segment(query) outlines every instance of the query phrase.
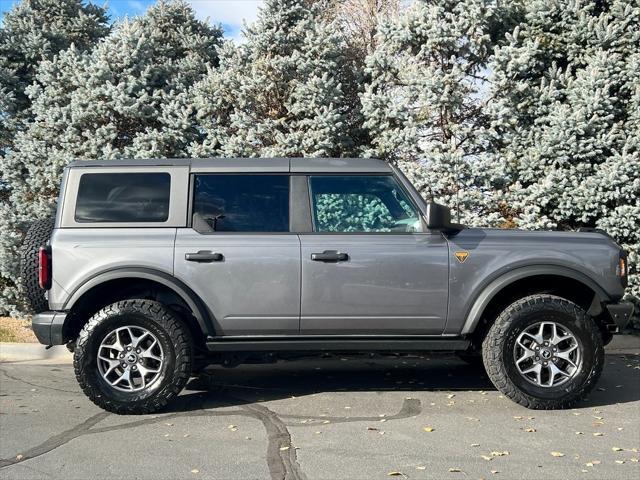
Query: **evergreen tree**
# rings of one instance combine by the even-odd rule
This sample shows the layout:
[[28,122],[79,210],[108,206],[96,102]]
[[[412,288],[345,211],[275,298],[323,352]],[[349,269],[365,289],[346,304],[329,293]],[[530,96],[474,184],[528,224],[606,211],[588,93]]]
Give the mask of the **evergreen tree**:
[[185,1],[160,1],[148,10],[144,16],[117,25],[111,35],[88,53],[73,46],[53,59],[41,62],[36,75],[36,82],[25,90],[32,101],[33,121],[25,131],[17,135],[14,148],[0,164],[0,172],[10,188],[9,201],[0,207],[0,276],[4,278],[5,285],[0,304],[0,311],[14,310],[20,306],[17,291],[18,248],[27,223],[31,220],[50,216],[55,206],[62,169],[72,159],[111,159],[121,157],[168,157],[185,156],[187,147],[199,135],[193,126],[193,116],[188,89],[217,64],[217,48],[221,40],[221,30],[196,19],[191,7]]
[[497,18],[509,18],[494,3],[481,0],[430,0],[416,2],[402,14],[379,26],[378,45],[367,59],[367,73],[372,77],[362,97],[365,125],[369,129],[372,146],[364,155],[380,157],[399,164],[417,185],[426,197],[458,208],[465,221],[472,223],[477,219],[486,195],[477,185],[486,182],[486,173],[481,161],[486,148],[485,132],[490,121],[485,113],[486,67],[499,33]]
[[345,65],[342,42],[333,25],[321,21],[323,2],[308,0],[266,0],[256,23],[244,30],[245,43],[238,45],[228,42],[219,50],[220,68],[212,71],[194,90],[194,100],[200,121],[199,128],[204,135],[204,142],[195,141],[190,149],[193,156],[265,156],[340,156],[349,152],[351,147],[345,119],[349,109],[340,79]]
[[632,267],[632,294],[639,298],[640,287],[636,272],[640,242],[640,145],[639,141],[640,87],[638,76],[640,69],[640,5],[630,0],[553,0],[528,3],[525,21],[509,37],[509,43],[498,51],[492,66],[494,77],[492,92],[495,136],[500,170],[508,185],[502,195],[512,223],[523,228],[545,228],[574,229],[585,226],[605,229],[630,251]]
[[42,60],[51,60],[59,52],[68,49],[72,44],[81,51],[92,48],[98,40],[106,36],[109,31],[107,14],[103,8],[90,4],[86,4],[81,0],[24,0],[15,5],[13,9],[5,14],[0,29],[0,155],[12,146],[13,137],[22,124],[29,119],[30,100],[24,90],[34,81],[36,69]]

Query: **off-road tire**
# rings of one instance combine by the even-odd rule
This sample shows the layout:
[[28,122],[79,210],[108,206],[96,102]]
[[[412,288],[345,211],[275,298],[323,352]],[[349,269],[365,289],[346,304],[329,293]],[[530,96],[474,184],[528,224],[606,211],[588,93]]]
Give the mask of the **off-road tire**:
[[[509,306],[500,314],[484,339],[482,351],[484,364],[489,378],[498,390],[512,400],[530,409],[555,409],[570,408],[585,397],[594,387],[602,372],[604,361],[604,348],[600,332],[593,319],[581,308],[571,301],[552,295],[541,294],[528,296],[517,301]],[[578,339],[582,346],[582,368],[571,379],[555,387],[546,388],[535,385],[524,379],[516,369],[513,354],[514,343],[519,335],[524,329],[542,320],[552,321],[569,328]]]
[[[79,385],[92,402],[105,410],[119,414],[146,414],[158,411],[167,405],[185,386],[191,375],[193,349],[191,336],[187,326],[170,310],[160,303],[148,300],[135,299],[120,301],[105,307],[96,313],[83,328],[77,340],[74,353],[74,370]],[[119,391],[109,386],[99,372],[97,364],[97,354],[100,343],[113,329],[126,325],[131,325],[143,327],[153,333],[160,343],[165,356],[161,376],[148,387],[140,391],[128,392]]]
[[20,254],[21,258],[20,269],[22,286],[24,294],[28,304],[35,313],[40,313],[48,310],[48,302],[45,296],[45,291],[39,286],[39,253],[40,247],[45,246],[49,240],[54,227],[54,218],[37,220],[32,223],[27,232],[23,241]]

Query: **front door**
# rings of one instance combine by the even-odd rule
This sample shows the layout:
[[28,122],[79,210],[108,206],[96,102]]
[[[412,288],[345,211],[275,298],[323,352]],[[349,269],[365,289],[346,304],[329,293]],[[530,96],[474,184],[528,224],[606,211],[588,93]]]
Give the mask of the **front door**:
[[417,208],[395,178],[390,175],[309,176],[309,182],[314,232],[301,235],[302,283],[300,334],[334,335],[351,334],[370,335],[441,334],[445,326],[448,295],[448,257],[446,240],[441,234],[427,232]]
[[285,174],[196,174],[194,178],[192,228],[178,228],[175,245],[175,276],[191,286],[213,313],[217,335],[268,335],[297,334],[299,330],[300,288],[300,243],[297,235],[289,232],[289,176]]

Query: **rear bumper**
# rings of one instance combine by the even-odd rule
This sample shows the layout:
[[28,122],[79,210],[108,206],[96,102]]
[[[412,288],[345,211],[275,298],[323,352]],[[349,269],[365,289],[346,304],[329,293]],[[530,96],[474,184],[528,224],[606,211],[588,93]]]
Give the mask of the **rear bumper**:
[[620,302],[622,303],[608,304],[606,305],[606,309],[611,319],[615,324],[620,329],[624,328],[629,322],[634,310],[634,304],[626,302]]
[[62,331],[66,316],[66,312],[47,311],[34,315],[32,319],[32,329],[39,342],[45,345],[59,345],[64,343]]

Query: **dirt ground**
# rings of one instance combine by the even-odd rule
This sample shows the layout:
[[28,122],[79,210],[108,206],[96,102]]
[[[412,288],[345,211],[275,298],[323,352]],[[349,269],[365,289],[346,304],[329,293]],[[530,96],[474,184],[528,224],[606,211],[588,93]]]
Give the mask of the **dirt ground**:
[[9,342],[24,343],[37,342],[37,340],[31,329],[31,324],[30,320],[12,318],[10,317],[0,317],[0,342]]

